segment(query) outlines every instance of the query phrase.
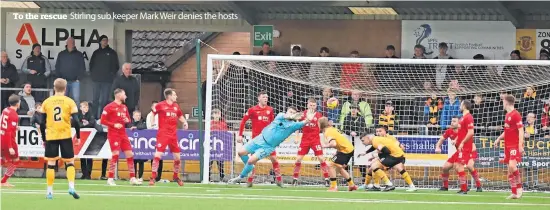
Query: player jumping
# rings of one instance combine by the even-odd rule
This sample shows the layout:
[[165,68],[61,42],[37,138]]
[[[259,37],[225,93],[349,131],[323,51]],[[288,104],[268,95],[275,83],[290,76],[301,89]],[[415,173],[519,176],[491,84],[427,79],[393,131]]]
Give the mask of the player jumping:
[[[236,139],[238,143],[243,143],[243,132],[245,128],[246,121],[251,120],[252,130],[252,139],[256,138],[256,137],[262,133],[262,130],[272,122],[274,118],[274,112],[273,108],[267,105],[268,101],[268,97],[267,93],[262,91],[258,95],[258,105],[249,108],[243,117],[240,124],[239,130],[239,134]],[[273,168],[276,178],[276,182],[277,186],[282,187],[282,179],[280,171],[280,166],[276,156],[276,151],[273,151],[269,157],[272,163]],[[253,170],[247,181],[247,186],[252,187],[254,179],[255,174],[255,170]]]
[[17,111],[20,106],[20,97],[16,95],[11,95],[8,99],[9,107],[5,108],[2,112],[1,119],[1,127],[0,131],[1,139],[1,161],[3,166],[7,168],[7,170],[1,180],[1,186],[4,187],[15,187],[6,181],[13,175],[13,174],[18,164],[19,164],[18,147],[16,140],[17,136],[18,124],[19,117]]
[[505,119],[504,131],[497,139],[494,144],[497,149],[500,145],[500,141],[504,139],[505,148],[504,159],[504,163],[508,165],[508,179],[511,186],[512,194],[506,199],[518,199],[522,197],[523,189],[521,176],[519,171],[517,165],[522,160],[522,156],[524,153],[524,133],[521,114],[514,108],[515,97],[511,95],[506,95],[503,99],[504,108],[507,112]]
[[318,123],[321,131],[324,135],[325,141],[321,142],[323,148],[334,148],[338,151],[332,158],[329,163],[330,185],[328,191],[333,192],[338,192],[337,183],[336,172],[338,171],[346,180],[348,184],[348,190],[351,191],[357,190],[358,188],[354,183],[352,178],[346,170],[348,163],[354,154],[354,147],[352,143],[347,139],[345,135],[341,133],[338,129],[334,128],[329,122],[328,118],[324,117],[319,119]]
[[157,136],[156,153],[155,151],[152,167],[152,175],[148,185],[152,186],[155,185],[155,181],[161,157],[165,151],[167,146],[168,146],[173,155],[174,163],[173,179],[179,186],[183,186],[183,181],[179,178],[179,174],[181,166],[180,153],[180,148],[178,143],[177,130],[177,122],[178,120],[183,123],[184,129],[188,129],[188,124],[178,104],[176,103],[177,97],[175,90],[169,88],[164,91],[165,101],[160,102],[153,108],[152,112],[158,115],[159,128],[157,132]]
[[228,184],[236,184],[242,179],[248,176],[249,173],[253,170],[256,163],[260,160],[270,155],[276,148],[278,146],[293,133],[303,127],[307,122],[308,124],[313,116],[309,116],[304,120],[300,122],[294,122],[302,117],[302,113],[297,113],[296,108],[289,107],[286,113],[281,113],[266,127],[262,130],[261,134],[257,136],[242,147],[238,152],[239,155],[245,165],[239,176],[229,180]]
[[320,163],[322,172],[325,179],[325,184],[328,188],[329,183],[329,179],[328,168],[323,156],[323,152],[322,147],[320,143],[320,129],[318,125],[318,120],[322,118],[322,114],[316,111],[317,109],[317,102],[314,98],[310,98],[307,105],[308,109],[301,118],[306,119],[308,115],[313,115],[312,120],[303,127],[302,132],[303,132],[294,169],[293,178],[293,185],[297,185],[301,166],[301,162],[304,156],[312,149],[315,155],[318,159]]
[[108,177],[107,184],[111,186],[116,186],[114,179],[114,171],[118,161],[120,150],[124,152],[126,157],[130,179],[130,183],[133,185],[141,185],[141,182],[135,178],[134,162],[132,147],[125,128],[128,123],[130,123],[130,117],[127,106],[124,103],[126,99],[125,91],[121,89],[115,89],[114,94],[115,100],[104,107],[101,117],[101,124],[108,126],[108,139],[112,154],[111,160],[109,164]]
[[[445,132],[440,138],[436,145],[435,152],[439,154],[442,150],[441,151],[441,146],[445,140],[450,139],[452,144],[456,146],[455,142],[457,137],[459,125],[459,117],[453,116],[451,120],[451,123],[449,127]],[[477,155],[476,149],[474,143],[472,150],[471,158],[470,158],[466,167],[469,171],[472,177],[474,178],[476,186],[476,192],[482,192],[481,183],[479,177],[479,175],[474,166]],[[443,191],[448,191],[449,175],[450,170],[453,168],[453,164],[448,160],[442,167],[442,172],[441,176],[443,184],[443,186],[438,190]]]
[[80,197],[75,190],[75,178],[74,155],[73,143],[71,131],[71,123],[75,128],[76,141],[75,145],[80,145],[80,129],[77,106],[73,100],[65,95],[67,85],[67,81],[59,78],[54,81],[54,90],[55,94],[44,101],[40,110],[38,110],[38,121],[40,125],[41,132],[45,134],[46,139],[45,146],[45,159],[47,163],[46,177],[47,181],[47,199],[53,199],[53,185],[55,178],[55,170],[56,162],[61,152],[61,157],[66,164],[67,177],[69,186],[68,193],[78,200]]

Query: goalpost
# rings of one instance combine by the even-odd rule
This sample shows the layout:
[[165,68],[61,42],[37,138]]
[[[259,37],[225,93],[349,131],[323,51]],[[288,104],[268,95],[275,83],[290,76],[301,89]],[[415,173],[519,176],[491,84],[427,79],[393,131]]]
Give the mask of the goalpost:
[[[503,132],[505,114],[500,97],[504,94],[512,94],[517,98],[516,107],[522,115],[526,129],[525,148],[526,153],[520,167],[526,189],[550,191],[550,137],[550,113],[548,109],[550,102],[550,65],[549,61],[519,60],[395,59],[359,58],[229,55],[209,54],[207,60],[207,82],[205,112],[205,145],[203,182],[220,179],[220,164],[208,164],[212,159],[224,163],[221,167],[225,170],[225,180],[238,175],[244,164],[235,152],[243,145],[234,141],[238,132],[240,121],[247,109],[258,104],[257,94],[262,91],[268,92],[269,104],[277,112],[284,112],[286,107],[293,106],[305,111],[308,98],[317,98],[319,111],[333,121],[334,125],[345,133],[355,146],[354,160],[350,161],[349,166],[356,183],[362,183],[364,170],[369,163],[368,156],[357,157],[366,150],[359,139],[360,134],[373,133],[376,125],[383,124],[389,127],[389,133],[395,136],[406,148],[406,167],[418,188],[439,188],[441,184],[440,174],[442,165],[457,149],[447,141],[442,145],[442,154],[436,154],[435,145],[439,138],[450,125],[453,116],[462,115],[459,109],[460,100],[470,100],[474,105],[472,112],[475,123],[475,135],[474,140],[478,153],[475,166],[480,175],[483,187],[487,189],[508,189],[506,166],[498,161],[503,157],[504,148],[493,148],[493,142]],[[276,149],[285,185],[291,183],[299,144],[293,142],[302,135],[298,134],[290,137]],[[318,161],[311,151],[302,161],[299,181],[300,185],[318,185],[324,183]],[[256,183],[272,182],[273,177],[271,162],[266,158],[256,165]],[[398,173],[388,169],[388,174],[396,186],[406,186]],[[221,113],[221,119],[227,123],[227,131],[219,131],[219,121],[213,119],[213,114]],[[336,97],[340,101],[336,109],[326,108],[326,99]],[[451,171],[450,188],[456,188],[458,180],[456,172]],[[251,139],[249,121],[244,134],[245,139]],[[334,154],[334,150],[329,149],[323,151],[327,159]]]

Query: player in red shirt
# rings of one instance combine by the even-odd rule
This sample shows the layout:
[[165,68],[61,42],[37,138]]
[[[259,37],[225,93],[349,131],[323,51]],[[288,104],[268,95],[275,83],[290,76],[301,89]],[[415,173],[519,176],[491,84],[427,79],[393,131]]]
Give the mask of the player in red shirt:
[[[436,146],[435,152],[439,154],[442,150],[441,151],[441,146],[445,140],[450,139],[451,143],[456,146],[456,139],[458,134],[459,120],[459,116],[453,116],[451,122],[450,126],[441,137],[437,143]],[[474,169],[475,160],[478,156],[474,155],[475,152],[475,143],[473,146],[473,151],[471,157],[466,166],[469,171],[471,175],[474,179],[476,184],[476,188],[477,188],[476,192],[482,192],[481,184],[478,172]],[[442,166],[442,171],[441,177],[443,182],[443,186],[438,190],[443,191],[448,191],[448,187],[449,173],[453,166],[451,158]]]
[[[309,114],[314,116],[310,122],[305,125],[302,129],[302,136],[295,164],[293,176],[293,185],[297,185],[301,166],[301,162],[304,156],[309,153],[310,149],[313,150],[314,154],[319,160],[325,181],[325,185],[328,187],[330,184],[327,164],[324,159],[322,147],[320,143],[320,130],[317,120],[323,117],[322,113],[317,112],[317,101],[313,98],[309,98],[307,105],[308,110],[303,115],[301,120],[305,120]],[[296,144],[300,141],[296,138]]]
[[178,104],[176,103],[177,99],[177,95],[174,89],[167,88],[164,93],[166,100],[158,103],[152,110],[153,114],[157,114],[158,116],[159,127],[157,132],[157,136],[156,153],[155,151],[152,167],[152,174],[149,185],[154,186],[160,159],[168,146],[173,156],[173,169],[173,179],[179,186],[183,186],[183,181],[179,178],[179,174],[181,166],[180,151],[177,134],[177,126],[178,120],[183,123],[183,128],[188,129],[188,124]]
[[511,186],[512,194],[506,199],[517,199],[521,198],[523,190],[522,187],[522,181],[520,173],[517,166],[518,162],[521,162],[522,158],[522,154],[524,154],[524,133],[521,114],[514,108],[515,97],[511,95],[506,95],[503,99],[504,108],[507,112],[505,119],[504,131],[497,139],[494,144],[496,148],[500,146],[500,141],[504,139],[505,152],[504,155],[504,163],[508,165],[508,178]]
[[[252,139],[261,134],[262,130],[274,120],[274,112],[273,108],[267,105],[268,101],[268,96],[266,92],[263,91],[258,94],[258,105],[252,107],[247,110],[243,117],[241,121],[239,130],[239,134],[236,139],[238,143],[242,143],[243,135],[243,130],[244,132],[246,122],[250,119],[252,122]],[[282,187],[282,180],[279,163],[276,156],[276,151],[271,153],[270,157],[278,186]],[[255,168],[249,177],[247,181],[247,186],[252,187],[255,174]]]
[[13,175],[13,174],[18,164],[19,164],[18,147],[16,140],[17,137],[18,123],[19,118],[17,112],[20,106],[20,97],[16,95],[11,95],[8,99],[9,107],[5,108],[2,112],[1,119],[1,127],[0,131],[1,137],[1,149],[0,151],[2,160],[1,161],[2,165],[8,169],[1,180],[1,187],[15,187],[6,181]]
[[472,107],[472,103],[468,100],[464,100],[461,104],[460,109],[462,111],[463,115],[459,122],[459,126],[456,141],[457,151],[453,155],[448,161],[448,162],[453,164],[459,175],[460,191],[457,192],[460,194],[467,194],[467,185],[466,174],[464,170],[464,166],[468,164],[472,156],[473,147],[474,125],[473,117],[470,112]]
[[141,185],[141,182],[135,178],[135,172],[134,167],[129,167],[134,165],[133,153],[131,144],[126,132],[127,125],[131,122],[127,107],[124,103],[127,97],[123,89],[115,89],[114,94],[115,100],[104,107],[101,117],[101,124],[107,126],[108,128],[107,136],[112,154],[111,160],[109,164],[107,185],[116,186],[114,179],[114,174],[121,150],[124,152],[127,162],[130,179],[130,183],[133,185]]

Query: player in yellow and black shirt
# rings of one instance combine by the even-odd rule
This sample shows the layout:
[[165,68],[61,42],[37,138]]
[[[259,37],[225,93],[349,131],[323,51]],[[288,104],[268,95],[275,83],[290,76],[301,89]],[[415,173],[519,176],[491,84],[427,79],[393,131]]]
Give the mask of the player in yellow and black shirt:
[[347,180],[348,184],[348,190],[351,191],[357,190],[357,187],[354,183],[348,172],[346,171],[345,167],[353,156],[354,154],[354,147],[350,140],[336,128],[329,124],[329,120],[325,117],[318,119],[319,127],[324,136],[324,141],[321,141],[321,145],[325,148],[336,148],[337,152],[335,156],[333,156],[329,162],[330,187],[328,191],[338,191],[337,187],[337,183],[336,172],[339,171],[342,176]]
[[[406,191],[416,191],[416,189],[409,174],[406,171],[404,166],[405,160],[405,154],[399,143],[395,137],[389,136],[381,136],[367,135],[362,137],[362,140],[365,145],[372,145],[370,149],[366,152],[368,153],[377,150],[378,152],[379,161],[377,160],[372,162],[371,166],[371,170],[375,173],[375,176],[382,177],[386,176],[383,170],[387,168],[393,168],[400,172],[405,181],[409,185],[409,189]],[[387,191],[395,189],[393,185],[388,185],[383,191]]]
[[61,152],[61,157],[66,164],[67,176],[69,184],[69,194],[76,199],[81,198],[75,191],[74,183],[75,177],[74,158],[74,154],[71,130],[71,124],[75,125],[76,135],[77,140],[76,144],[80,144],[80,131],[77,106],[73,100],[65,95],[67,85],[67,81],[63,79],[56,79],[54,82],[54,88],[55,94],[44,101],[40,110],[38,110],[38,120],[43,133],[45,132],[45,158],[48,162],[48,166],[46,171],[47,185],[47,199],[53,199],[53,185],[55,177],[55,166],[56,162]]

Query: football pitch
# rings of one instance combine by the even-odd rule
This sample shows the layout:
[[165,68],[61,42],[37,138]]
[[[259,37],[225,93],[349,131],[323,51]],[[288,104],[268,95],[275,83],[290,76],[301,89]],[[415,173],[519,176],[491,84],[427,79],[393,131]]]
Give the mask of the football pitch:
[[54,188],[54,200],[45,200],[45,179],[30,179],[14,178],[9,181],[17,187],[13,188],[1,188],[1,209],[12,210],[88,210],[127,209],[131,210],[144,209],[176,209],[205,210],[243,210],[247,209],[262,210],[292,210],[296,209],[329,210],[341,209],[346,210],[354,209],[423,210],[489,209],[502,210],[512,209],[523,210],[550,210],[550,193],[524,193],[524,197],[520,200],[506,200],[507,192],[485,192],[481,193],[471,192],[467,195],[457,195],[456,191],[440,192],[433,190],[422,190],[410,193],[401,188],[391,192],[367,192],[363,191],[347,192],[347,188],[341,187],[341,192],[327,192],[325,187],[293,187],[288,185],[284,188],[279,188],[275,186],[255,186],[251,188],[245,188],[244,184],[240,185],[211,184],[209,185],[188,183],[183,187],[179,187],[174,183],[157,183],[155,187],[143,186],[131,186],[127,181],[117,180],[118,186],[106,186],[106,181],[84,180],[77,180],[76,188],[82,199],[74,200],[67,192],[67,181],[62,179],[57,179]]

